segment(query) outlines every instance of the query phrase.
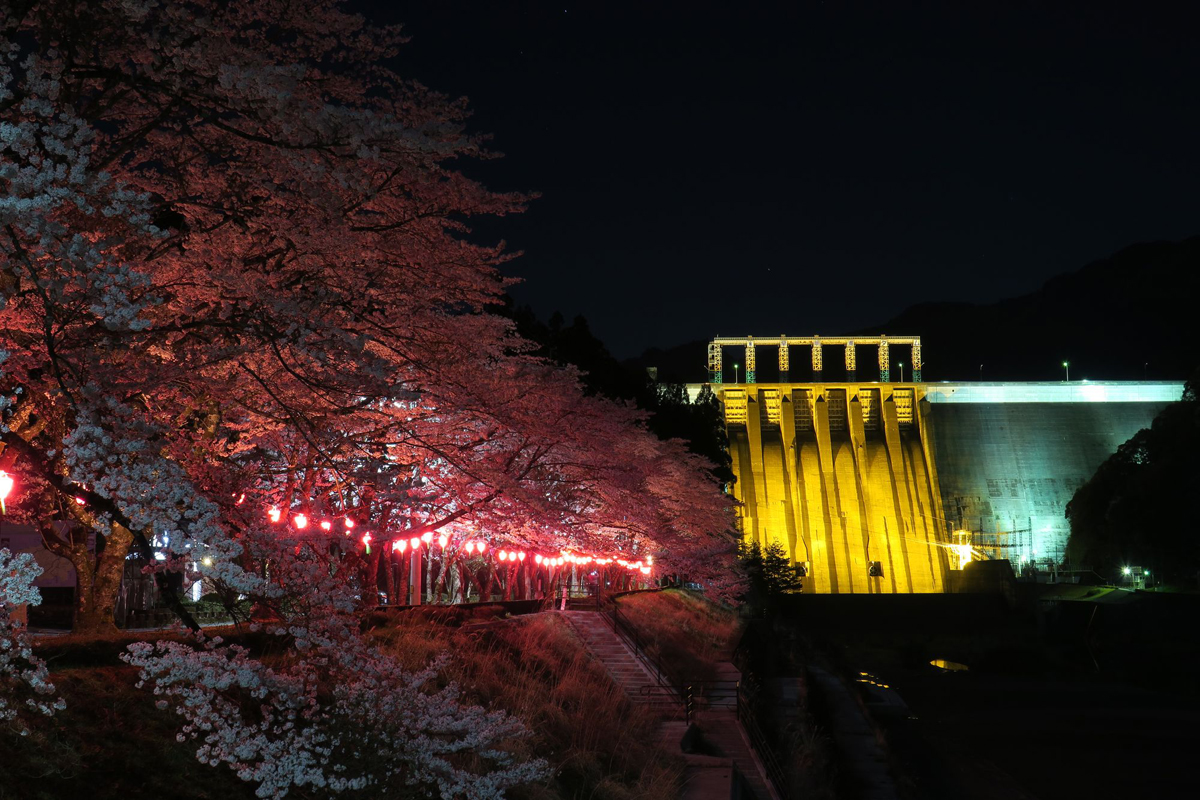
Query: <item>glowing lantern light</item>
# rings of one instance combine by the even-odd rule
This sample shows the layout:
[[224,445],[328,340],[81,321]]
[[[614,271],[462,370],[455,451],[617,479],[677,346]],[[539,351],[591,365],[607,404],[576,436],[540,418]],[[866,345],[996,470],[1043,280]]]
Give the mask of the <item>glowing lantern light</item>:
[[427,531],[420,537],[423,542],[428,545],[432,542],[433,538],[433,534],[431,531]]
[[464,544],[464,549],[467,554],[472,554],[474,551],[475,544],[473,541],[469,541]]
[[486,547],[486,542],[482,541],[478,541],[476,545],[479,553],[481,554],[485,551]]
[[74,499],[77,504],[80,505],[85,505],[86,503],[85,499],[84,498],[80,496],[76,496]]
[[503,550],[498,552],[497,557],[500,561],[507,561],[507,552]]
[[409,543],[412,549],[415,551],[419,549],[421,542],[420,537],[412,537]]
[[6,471],[0,471],[0,512],[7,514],[5,502],[14,487],[14,480]]
[[653,556],[648,555],[646,558],[646,564],[652,566],[654,562]]
[[540,565],[543,561],[543,557],[539,554],[535,554],[534,558],[536,563]]
[[399,552],[404,553],[407,548],[407,542],[402,539],[393,542],[393,549],[394,551],[398,550]]
[[644,574],[648,576],[651,572],[651,568],[647,566],[643,566],[640,571]]
[[276,507],[271,507],[268,513],[271,522],[276,523],[280,521],[281,517],[281,511]]
[[293,519],[295,527],[302,530],[308,526],[308,517],[302,513],[296,515]]
[[371,534],[368,532],[363,535],[361,539],[366,549],[366,554],[370,555],[370,548]]
[[319,523],[321,528],[327,532],[331,530],[332,526],[331,521],[327,520],[323,520]]
[[240,505],[244,502],[245,498],[245,493],[241,493],[235,503],[236,505]]
[[438,546],[444,549],[448,543],[448,537],[445,535],[441,535],[438,539]]
[[345,528],[350,529],[354,529],[355,525],[354,521],[347,516],[344,520],[344,524]]
[[523,562],[526,558],[526,553],[523,551],[518,553],[518,559]]

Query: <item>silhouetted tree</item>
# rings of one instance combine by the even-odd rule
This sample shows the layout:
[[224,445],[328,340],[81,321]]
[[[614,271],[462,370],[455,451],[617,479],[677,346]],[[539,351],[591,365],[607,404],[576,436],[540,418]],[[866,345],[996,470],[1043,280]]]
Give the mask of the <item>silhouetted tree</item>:
[[780,543],[773,541],[765,549],[763,553],[763,581],[767,595],[773,599],[785,594],[798,591],[802,588],[802,583],[784,548]]
[[1101,465],[1092,478],[1077,491],[1065,511],[1072,527],[1067,551],[1072,562],[1091,565],[1103,575],[1117,577],[1122,566],[1137,565],[1148,567],[1161,579],[1194,582],[1200,565],[1200,542],[1195,535],[1195,513],[1190,506],[1200,482],[1200,373],[1187,382],[1182,400],[1165,408],[1147,429],[1140,430]]
[[758,542],[744,539],[739,550],[739,561],[746,579],[747,589],[747,600],[756,613],[767,613],[774,609],[779,598],[786,594],[800,591],[802,583],[782,546],[777,542],[770,543],[764,550]]

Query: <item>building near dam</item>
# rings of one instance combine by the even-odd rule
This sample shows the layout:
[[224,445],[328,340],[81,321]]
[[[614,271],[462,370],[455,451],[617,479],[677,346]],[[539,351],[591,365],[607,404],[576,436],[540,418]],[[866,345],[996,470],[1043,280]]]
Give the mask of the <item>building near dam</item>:
[[[850,337],[797,337],[717,339],[709,346],[710,387],[723,407],[743,535],[764,545],[778,541],[805,575],[805,591],[821,593],[943,592],[951,584],[950,574],[971,558],[1008,558],[1019,573],[1035,566],[1048,570],[1061,561],[1070,527],[1063,513],[1072,495],[1110,454],[1182,394],[1182,382],[921,383],[920,337]],[[791,382],[791,352],[798,347],[808,348],[814,377],[808,382]],[[759,382],[756,357],[763,346],[778,352],[778,382]],[[879,365],[879,381],[857,380],[858,349],[874,349]],[[840,349],[846,380],[826,380],[824,348]],[[903,347],[913,382],[893,382],[891,347]],[[730,384],[723,368],[723,349],[733,346],[746,355]],[[694,397],[705,384],[688,386]]]

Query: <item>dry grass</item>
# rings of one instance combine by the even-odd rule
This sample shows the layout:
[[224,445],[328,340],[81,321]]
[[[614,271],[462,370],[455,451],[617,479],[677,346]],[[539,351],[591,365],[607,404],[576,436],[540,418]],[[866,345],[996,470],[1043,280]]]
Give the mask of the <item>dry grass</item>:
[[[658,720],[648,712],[632,704],[593,660],[562,618],[555,615],[537,615],[473,626],[472,622],[495,620],[498,614],[488,609],[370,616],[371,636],[414,669],[447,650],[454,656],[445,678],[459,683],[467,700],[511,713],[524,720],[534,735],[509,744],[518,757],[548,759],[555,772],[545,783],[512,790],[510,796],[524,800],[667,800],[678,797],[684,765],[655,746]],[[171,797],[189,800],[253,798],[255,790],[227,769],[204,766],[194,759],[195,742],[176,742],[179,720],[173,712],[156,709],[151,692],[135,688],[136,671],[116,659],[127,643],[137,639],[174,637],[166,632],[140,636],[123,632],[97,637],[55,637],[44,640],[39,648],[50,661],[53,679],[69,706],[55,718],[41,720],[33,737],[20,737],[0,729],[0,800],[44,800],[73,797],[106,800]],[[260,652],[270,649],[253,634],[229,630],[220,632]],[[299,790],[292,794],[301,800],[315,796]]]
[[646,650],[662,659],[666,670],[682,680],[710,680],[714,678],[716,663],[729,660],[741,632],[741,626],[735,611],[715,604],[698,594],[684,590],[670,589],[661,591],[629,594],[617,598],[618,606],[647,642]]
[[585,649],[561,616],[540,613],[474,629],[432,625],[418,617],[397,617],[392,625],[374,631],[382,644],[414,669],[448,648],[454,657],[446,677],[459,682],[470,699],[490,708],[502,709],[523,719],[533,732],[529,738],[511,743],[511,750],[522,758],[546,758],[554,768],[554,776],[543,784],[514,790],[513,797],[543,800],[574,798],[581,800],[665,800],[678,797],[683,764],[655,747],[658,720],[647,711],[632,704]]

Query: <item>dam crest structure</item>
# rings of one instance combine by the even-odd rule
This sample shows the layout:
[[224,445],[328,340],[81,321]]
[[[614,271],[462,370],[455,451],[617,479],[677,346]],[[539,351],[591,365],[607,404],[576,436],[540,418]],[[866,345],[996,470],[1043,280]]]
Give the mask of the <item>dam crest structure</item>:
[[[723,409],[735,482],[732,486],[744,537],[761,545],[781,544],[802,577],[805,593],[907,593],[952,591],[962,568],[973,559],[1008,559],[1018,574],[1056,573],[1061,568],[1069,529],[1065,514],[1066,503],[1107,457],[1183,393],[1183,382],[923,382],[919,336],[810,337],[716,337],[708,346],[709,383],[687,385],[694,400],[707,386]],[[756,359],[758,347],[774,347],[778,354],[778,381],[762,382]],[[792,382],[791,355],[795,347],[808,347],[813,374],[809,382]],[[859,347],[869,347],[878,355],[878,381],[857,380]],[[723,355],[726,347],[745,348],[744,373],[735,363],[735,379],[744,375],[744,382],[727,383]],[[824,352],[829,346],[842,350],[845,380],[826,380]],[[891,347],[907,350],[910,382],[892,382]]]

